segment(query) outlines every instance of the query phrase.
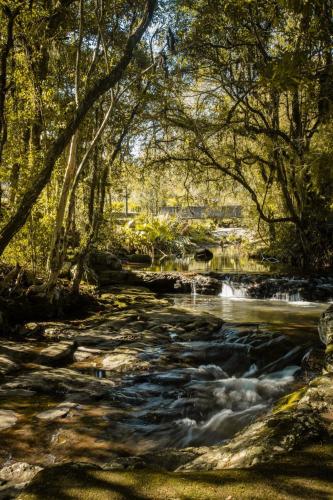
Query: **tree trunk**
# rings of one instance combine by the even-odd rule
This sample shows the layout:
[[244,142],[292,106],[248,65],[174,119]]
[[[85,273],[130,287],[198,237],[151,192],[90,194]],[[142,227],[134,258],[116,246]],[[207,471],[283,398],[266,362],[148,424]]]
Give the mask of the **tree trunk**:
[[64,226],[63,226],[66,208],[71,186],[75,175],[77,163],[77,149],[78,133],[76,132],[73,137],[71,142],[67,166],[58,205],[54,229],[52,237],[48,263],[49,276],[48,283],[48,288],[52,288],[55,283],[56,282],[63,263],[65,241]]
[[0,55],[0,165],[1,163],[3,149],[7,139],[7,130],[5,116],[5,104],[6,96],[8,88],[7,81],[7,72],[8,60],[9,54],[14,44],[13,33],[14,24],[16,16],[18,15],[19,9],[17,9],[13,12],[5,5],[2,9],[4,14],[7,18],[7,27],[6,40],[3,48]]
[[122,56],[118,62],[105,77],[101,78],[92,86],[83,99],[79,107],[74,113],[71,120],[67,124],[63,130],[61,130],[57,138],[51,145],[46,154],[42,169],[34,179],[24,194],[18,207],[15,213],[1,230],[0,235],[0,256],[2,254],[13,237],[22,227],[25,223],[33,206],[50,179],[56,162],[66,147],[93,105],[103,94],[115,86],[122,78],[133,57],[133,52],[150,24],[157,5],[157,0],[147,0],[144,14],[137,28],[128,38]]

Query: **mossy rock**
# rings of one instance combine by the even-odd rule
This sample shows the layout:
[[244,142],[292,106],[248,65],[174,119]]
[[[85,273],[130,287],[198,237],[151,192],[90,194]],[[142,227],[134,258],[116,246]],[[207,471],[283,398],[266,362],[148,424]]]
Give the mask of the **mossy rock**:
[[307,386],[302,388],[292,393],[285,396],[278,400],[273,409],[273,413],[278,413],[286,411],[289,411],[295,408],[300,400],[305,394],[307,390]]

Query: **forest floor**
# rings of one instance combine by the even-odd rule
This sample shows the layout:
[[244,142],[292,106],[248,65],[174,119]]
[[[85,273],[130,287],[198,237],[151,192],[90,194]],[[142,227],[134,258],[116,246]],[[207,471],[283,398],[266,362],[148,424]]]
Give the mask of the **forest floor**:
[[279,499],[333,499],[333,442],[311,445],[299,451],[291,453],[272,464],[249,469],[183,473],[168,473],[145,470],[127,471],[106,471],[87,466],[78,469],[72,466],[60,466],[43,471],[27,490],[19,496],[19,500],[65,500],[69,499],[92,500],[141,500],[146,499],[157,500],[161,499],[170,500],[220,500],[267,499],[272,498]]

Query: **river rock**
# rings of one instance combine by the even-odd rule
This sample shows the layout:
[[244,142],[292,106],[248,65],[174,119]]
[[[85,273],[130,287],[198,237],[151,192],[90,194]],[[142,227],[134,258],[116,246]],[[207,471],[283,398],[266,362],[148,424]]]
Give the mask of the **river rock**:
[[0,387],[1,391],[6,392],[7,390],[20,389],[28,389],[43,394],[59,394],[61,395],[70,393],[84,396],[88,394],[91,399],[99,398],[103,396],[108,396],[112,391],[115,384],[113,381],[107,379],[99,380],[92,376],[72,370],[64,368],[53,368],[51,369],[46,368],[24,373],[15,378],[15,379],[4,384]]
[[21,342],[16,342],[7,340],[0,342],[0,355],[4,355],[9,358],[16,362],[23,362],[25,363],[34,361],[37,357],[37,353],[36,348],[33,343]]
[[203,248],[196,250],[194,257],[196,259],[194,260],[207,262],[213,259],[213,253],[207,248]]
[[7,429],[15,425],[19,417],[19,415],[13,411],[12,410],[8,410],[0,409],[0,431]]
[[132,254],[126,256],[125,260],[130,263],[145,264],[151,265],[152,259],[150,255],[144,254]]
[[98,280],[99,286],[104,287],[116,284],[139,287],[144,287],[156,293],[189,293],[194,292],[194,286],[196,292],[201,294],[214,295],[218,294],[221,290],[221,282],[218,280],[208,275],[192,274],[173,272],[130,271],[129,270],[115,271],[104,269],[98,273]]
[[322,342],[326,345],[325,358],[325,370],[329,372],[333,372],[333,305],[331,305],[321,316],[319,323],[318,329],[320,338]]
[[12,372],[18,369],[18,365],[12,360],[7,356],[3,355],[1,355],[0,358],[0,377],[2,374],[2,376]]
[[155,292],[162,293],[190,293],[195,291],[200,294],[215,295],[221,290],[221,283],[217,280],[209,276],[177,273],[175,272],[165,273],[161,273],[146,271],[137,271],[135,274],[137,279],[142,286],[146,287]]
[[78,362],[80,362],[92,357],[95,356],[102,354],[102,350],[92,347],[88,347],[80,346],[76,351],[74,355],[74,360]]
[[120,259],[112,253],[108,252],[96,251],[90,252],[88,263],[89,267],[95,270],[96,273],[98,274],[100,270],[106,269],[116,271],[122,270],[122,265]]
[[128,349],[125,348],[117,350],[103,358],[102,363],[102,368],[108,370],[113,370],[117,372],[123,372],[149,368],[149,364],[145,361],[140,359],[138,355],[139,354],[138,350],[132,349]]
[[70,410],[78,406],[76,405],[78,404],[71,402],[67,401],[66,403],[66,401],[62,403],[53,408],[37,414],[36,417],[41,420],[47,421],[51,421],[65,416],[69,413]]
[[43,470],[41,467],[24,462],[15,462],[11,464],[4,466],[0,471],[0,480],[4,481],[9,482],[16,485],[23,485],[31,481],[39,471]]
[[73,360],[73,355],[75,351],[76,347],[76,343],[72,341],[64,341],[56,343],[50,345],[46,348],[39,352],[38,361],[39,362],[46,365],[56,366],[61,364],[65,364]]

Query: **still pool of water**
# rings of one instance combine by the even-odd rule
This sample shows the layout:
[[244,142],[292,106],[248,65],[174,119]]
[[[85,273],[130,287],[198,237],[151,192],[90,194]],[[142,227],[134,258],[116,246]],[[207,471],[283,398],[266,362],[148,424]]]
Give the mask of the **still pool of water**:
[[287,302],[275,300],[245,299],[247,298],[229,298],[218,296],[184,295],[173,295],[172,299],[175,305],[191,310],[197,311],[208,312],[219,317],[228,322],[235,323],[251,323],[260,325],[271,331],[275,331],[287,334],[293,336],[296,341],[302,340],[304,341],[309,340],[313,342],[318,336],[317,329],[318,321],[321,314],[329,305],[321,303],[297,302]]
[[175,257],[166,258],[161,261],[155,261],[147,270],[158,272],[168,272],[172,271],[187,272],[207,272],[211,271],[222,272],[258,272],[262,273],[269,272],[276,272],[283,271],[285,266],[281,266],[281,264],[267,261],[263,261],[252,259],[244,252],[238,251],[233,247],[223,249],[219,246],[209,248],[213,254],[212,260],[208,262],[202,262],[194,260],[194,254],[179,258]]

